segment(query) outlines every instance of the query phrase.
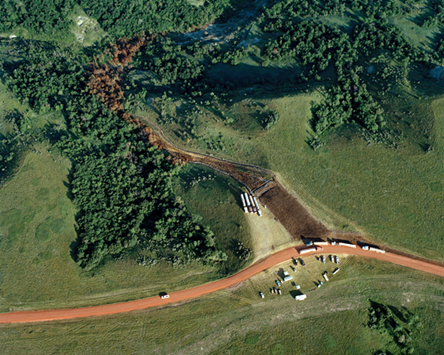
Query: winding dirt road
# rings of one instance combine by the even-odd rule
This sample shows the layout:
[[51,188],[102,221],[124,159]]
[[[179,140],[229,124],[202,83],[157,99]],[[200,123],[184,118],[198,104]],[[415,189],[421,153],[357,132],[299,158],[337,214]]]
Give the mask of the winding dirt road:
[[[256,274],[277,264],[300,256],[298,250],[306,248],[302,247],[295,248],[293,247],[274,254],[227,278],[196,287],[171,293],[169,299],[160,299],[160,297],[154,297],[121,303],[90,307],[80,308],[37,311],[29,311],[5,313],[0,314],[0,323],[15,323],[38,322],[70,319],[94,316],[110,315],[166,305],[194,298],[230,287],[246,280]],[[358,247],[354,249],[346,247],[328,245],[324,247],[322,251],[318,251],[304,254],[304,257],[309,255],[318,254],[349,254],[368,257],[385,261],[444,277],[444,267],[405,256],[392,253],[382,254],[363,250]]]

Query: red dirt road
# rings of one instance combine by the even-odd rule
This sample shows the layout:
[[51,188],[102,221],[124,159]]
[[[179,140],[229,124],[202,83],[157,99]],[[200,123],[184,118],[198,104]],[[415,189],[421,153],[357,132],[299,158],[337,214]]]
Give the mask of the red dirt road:
[[[4,313],[0,313],[0,323],[17,323],[36,322],[71,319],[94,316],[110,315],[166,305],[194,298],[230,287],[248,279],[254,275],[279,263],[290,259],[300,257],[298,250],[306,247],[299,247],[297,248],[290,248],[274,254],[227,278],[203,285],[189,289],[171,293],[169,299],[160,299],[160,297],[154,297],[121,303],[90,307],[80,308],[37,311],[28,311]],[[358,247],[355,249],[347,247],[335,246],[324,246],[322,251],[308,253],[303,255],[303,257],[315,254],[349,254],[363,256],[386,261],[418,270],[444,277],[444,267],[404,256],[391,253],[383,254],[363,250]]]

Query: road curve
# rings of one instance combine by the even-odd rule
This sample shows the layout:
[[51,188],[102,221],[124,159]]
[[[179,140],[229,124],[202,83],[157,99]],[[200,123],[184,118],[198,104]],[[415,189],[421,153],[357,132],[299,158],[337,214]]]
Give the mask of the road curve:
[[[127,302],[98,306],[69,309],[63,309],[36,311],[27,311],[4,313],[0,313],[0,323],[15,323],[38,322],[70,319],[97,316],[110,315],[166,305],[194,298],[230,287],[248,279],[254,275],[279,263],[301,255],[297,251],[307,247],[301,247],[295,248],[293,247],[276,253],[266,258],[261,260],[241,271],[227,278],[185,290],[170,293],[170,298],[166,299],[160,299],[160,297],[153,297]],[[304,254],[303,257],[316,254],[348,254],[368,257],[385,261],[444,277],[444,267],[408,257],[392,253],[381,254],[370,251],[365,251],[359,248],[352,248],[340,246],[333,246],[329,245],[323,247],[323,250]]]

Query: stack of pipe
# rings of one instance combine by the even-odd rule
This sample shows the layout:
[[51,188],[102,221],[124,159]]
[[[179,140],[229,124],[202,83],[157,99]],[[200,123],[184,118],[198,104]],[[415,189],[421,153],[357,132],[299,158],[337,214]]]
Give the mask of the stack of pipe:
[[245,213],[248,213],[248,209],[246,204],[245,199],[243,194],[241,194],[241,197],[244,210]]
[[256,198],[251,195],[244,193],[245,194],[241,194],[242,203],[244,210],[245,213],[256,213],[260,216],[262,216],[262,214],[257,201]]

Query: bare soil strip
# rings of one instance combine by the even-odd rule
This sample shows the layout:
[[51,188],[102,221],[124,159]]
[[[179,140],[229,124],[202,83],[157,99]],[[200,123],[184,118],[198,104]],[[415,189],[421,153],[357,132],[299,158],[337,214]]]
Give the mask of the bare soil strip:
[[[298,251],[306,247],[299,247],[297,248],[289,248],[261,260],[236,274],[224,279],[189,289],[171,293],[169,298],[165,299],[158,297],[154,297],[133,301],[107,305],[72,309],[47,310],[43,311],[29,311],[5,313],[0,314],[0,323],[17,323],[38,322],[70,319],[97,316],[101,316],[122,313],[154,307],[163,306],[187,300],[234,286],[246,280],[254,275],[275,265],[300,255]],[[359,248],[353,249],[345,247],[328,245],[319,251],[304,254],[304,257],[309,255],[334,253],[335,254],[349,254],[367,257],[381,260],[408,267],[414,269],[444,277],[444,267],[421,260],[414,259],[406,256],[391,253],[381,254],[369,251],[365,251]]]
[[273,213],[275,217],[287,230],[296,240],[303,238],[318,239],[316,238],[325,239],[330,235],[330,231],[322,223],[318,221],[312,216],[308,212],[297,200],[297,199],[288,192],[282,185],[275,181],[275,186],[271,189],[267,191],[261,196],[259,198],[262,204]]

